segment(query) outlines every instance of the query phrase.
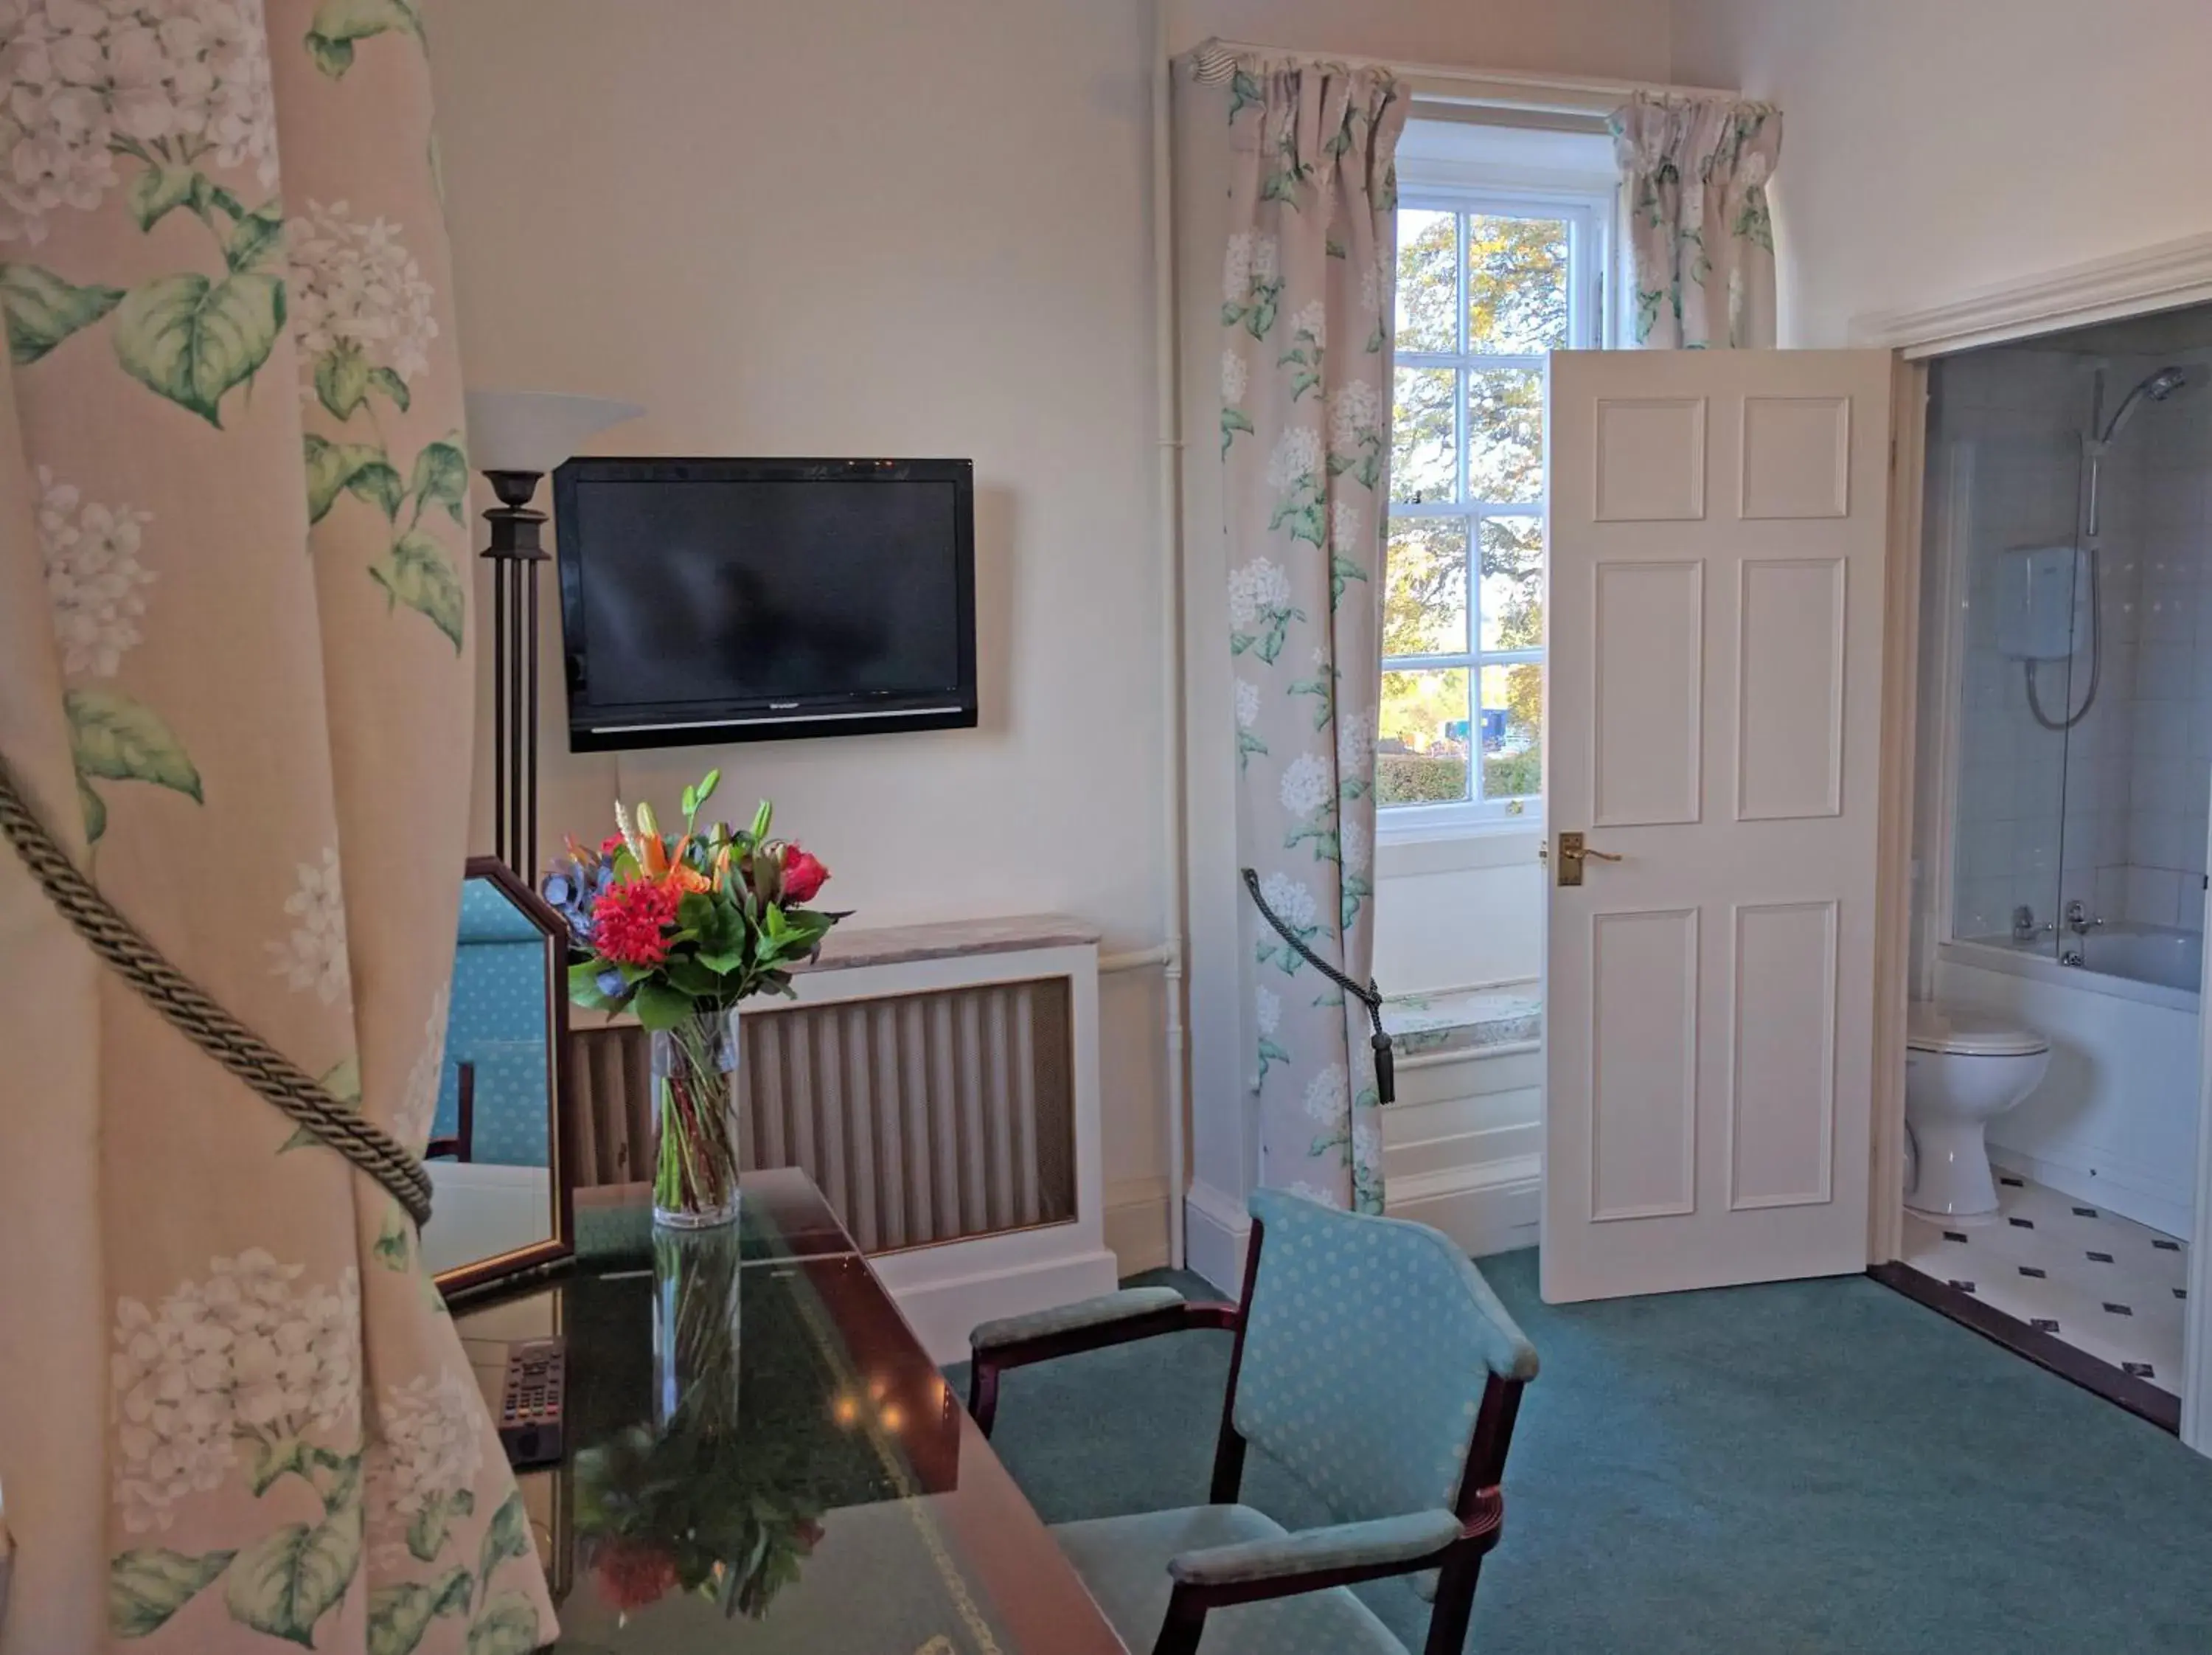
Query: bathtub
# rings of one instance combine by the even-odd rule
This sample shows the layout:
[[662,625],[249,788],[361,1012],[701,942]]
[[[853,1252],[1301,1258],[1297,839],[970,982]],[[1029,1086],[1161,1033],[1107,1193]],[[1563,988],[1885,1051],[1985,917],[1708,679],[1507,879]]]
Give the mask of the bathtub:
[[[2198,1010],[2203,945],[2200,933],[2168,926],[2116,922],[2093,929],[2084,937],[2066,931],[2055,941],[2048,933],[2024,944],[2003,934],[1943,944],[1942,958],[1960,958],[1990,969],[2065,983],[2086,991],[2139,1000],[2193,1013]],[[2080,964],[2063,964],[2063,954],[2080,954]]]
[[[2198,1095],[2201,935],[2176,928],[2116,922],[2057,946],[2048,934],[2025,946],[2007,936],[1945,941],[1936,949],[1936,997],[1999,1013],[2048,1037],[2053,1057],[2044,1080],[2022,1104],[1990,1123],[1988,1137],[1994,1162],[2174,1236],[2191,1236]],[[2082,956],[2080,965],[2061,964],[2057,946]]]

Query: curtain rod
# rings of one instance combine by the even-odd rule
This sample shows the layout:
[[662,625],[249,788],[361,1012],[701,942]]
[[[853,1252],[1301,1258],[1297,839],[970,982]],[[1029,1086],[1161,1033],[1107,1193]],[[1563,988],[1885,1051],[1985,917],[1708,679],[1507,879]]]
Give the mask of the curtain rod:
[[1212,84],[1226,80],[1233,57],[1244,53],[1293,56],[1312,55],[1357,67],[1384,67],[1409,83],[1415,94],[1444,101],[1565,113],[1605,111],[1638,92],[1697,98],[1734,99],[1742,95],[1734,90],[1663,83],[1534,75],[1404,62],[1334,53],[1301,54],[1285,47],[1213,37],[1181,55],[1195,60],[1200,82]]

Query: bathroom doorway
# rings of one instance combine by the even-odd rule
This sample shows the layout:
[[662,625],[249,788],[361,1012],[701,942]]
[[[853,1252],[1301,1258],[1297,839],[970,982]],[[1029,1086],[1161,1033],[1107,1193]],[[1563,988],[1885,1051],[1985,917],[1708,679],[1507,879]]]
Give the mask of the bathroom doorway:
[[2196,1238],[2208,812],[2212,801],[2212,305],[2144,315],[1945,356],[1929,362],[1920,618],[1922,629],[1907,1117],[1907,1196],[1899,1263],[1877,1272],[1905,1290],[2166,1427],[2179,1429],[2185,1390],[2190,1249]]

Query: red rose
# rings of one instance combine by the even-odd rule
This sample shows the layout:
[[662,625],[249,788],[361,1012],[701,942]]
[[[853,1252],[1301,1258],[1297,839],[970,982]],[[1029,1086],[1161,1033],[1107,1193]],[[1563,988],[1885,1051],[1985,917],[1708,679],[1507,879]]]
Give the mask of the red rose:
[[595,1567],[604,1598],[623,1615],[650,1605],[678,1583],[675,1562],[665,1554],[645,1543],[615,1537],[600,1548]]
[[794,843],[787,843],[784,849],[781,885],[782,900],[793,904],[804,904],[814,897],[830,876],[830,872],[819,860]]

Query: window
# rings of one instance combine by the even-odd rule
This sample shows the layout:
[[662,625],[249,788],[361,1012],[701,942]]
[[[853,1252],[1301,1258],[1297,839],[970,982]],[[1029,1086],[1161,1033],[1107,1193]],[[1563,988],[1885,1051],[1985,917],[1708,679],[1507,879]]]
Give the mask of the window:
[[1544,360],[1548,350],[1601,344],[1611,196],[1602,190],[1540,191],[1435,180],[1433,169],[1401,177],[1392,480],[1385,587],[1376,800],[1394,831],[1500,823],[1540,813],[1545,621]]

